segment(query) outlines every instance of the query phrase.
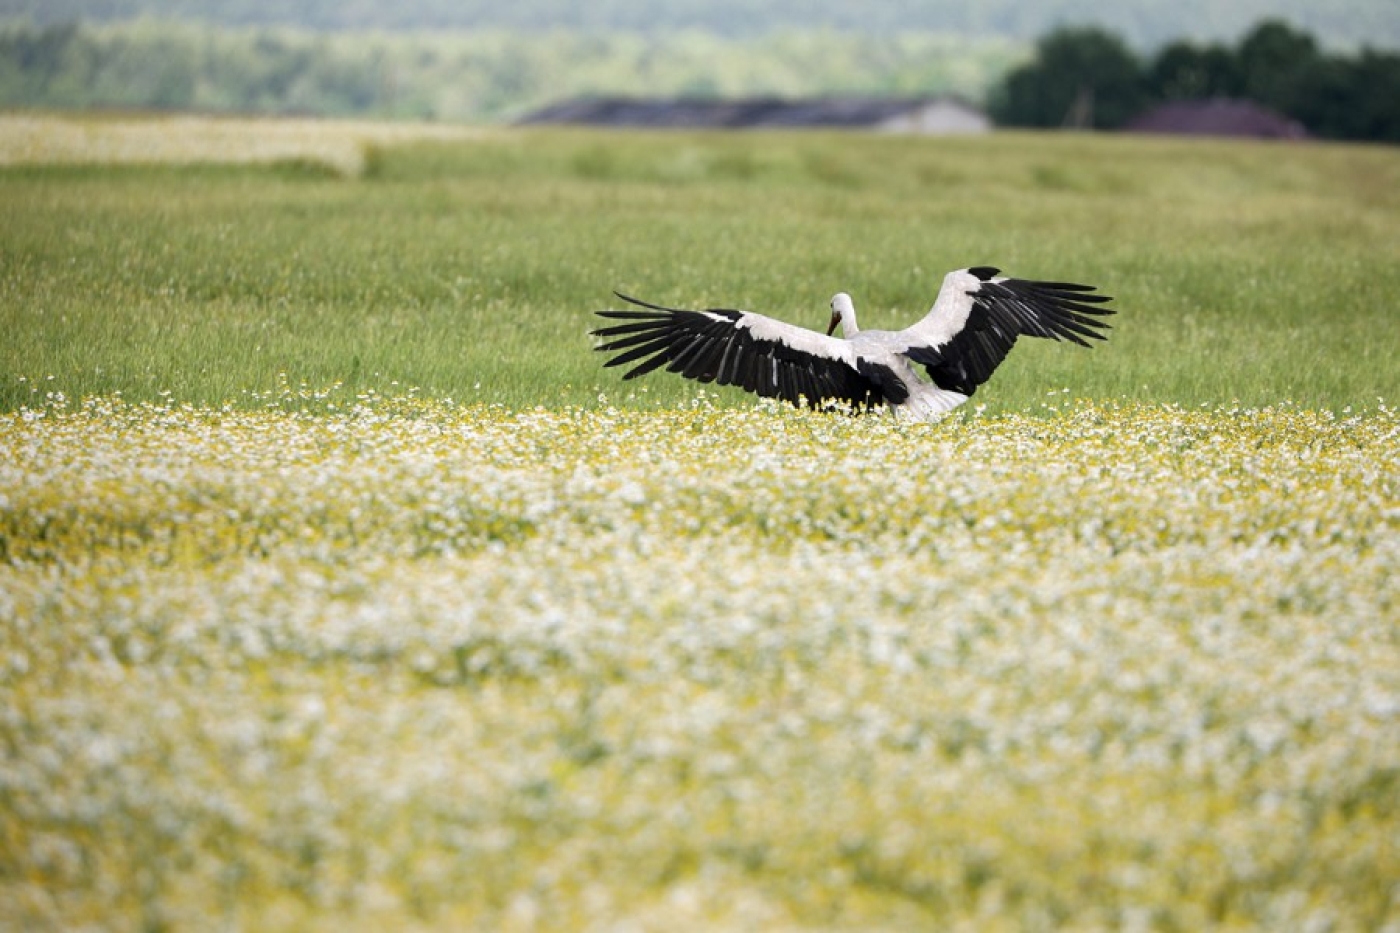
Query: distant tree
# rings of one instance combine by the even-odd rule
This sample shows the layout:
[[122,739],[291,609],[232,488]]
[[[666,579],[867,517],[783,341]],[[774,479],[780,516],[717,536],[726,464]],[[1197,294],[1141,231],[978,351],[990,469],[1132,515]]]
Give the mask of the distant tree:
[[6,84],[10,93],[21,99],[44,99],[66,94],[83,79],[74,73],[91,72],[92,51],[90,42],[78,25],[69,23],[34,29],[25,26],[11,27],[0,33],[0,62],[4,62],[4,71],[8,72]]
[[1293,113],[1297,106],[1301,78],[1306,71],[1316,65],[1319,55],[1316,40],[1310,35],[1277,20],[1267,20],[1256,26],[1241,41],[1236,55],[1243,82],[1243,94],[1253,100],[1287,113]]
[[1352,103],[1356,113],[1355,138],[1400,143],[1400,77],[1400,53],[1368,50],[1363,51],[1353,66],[1353,86],[1357,91]]
[[1143,74],[1138,60],[1120,38],[1098,28],[1060,28],[1037,42],[1035,60],[1013,71],[991,103],[992,115],[1003,124],[1025,126],[1070,126],[1104,129],[1119,127],[1143,108],[1146,98]]
[[197,52],[179,37],[158,35],[113,42],[103,49],[101,69],[88,91],[98,104],[170,110],[188,108],[194,104],[199,65]]
[[1146,77],[1146,89],[1150,96],[1163,100],[1186,100],[1216,97],[1234,97],[1242,95],[1244,82],[1237,58],[1231,50],[1218,45],[1199,47],[1189,42],[1179,41],[1168,45],[1162,49],[1148,67]]
[[1352,62],[1337,56],[1318,56],[1309,59],[1288,75],[1288,89],[1287,112],[1316,135],[1340,138],[1357,138],[1359,129],[1359,117],[1356,82],[1357,74]]
[[1400,73],[1400,54],[1367,51],[1355,59],[1336,56],[1317,56],[1307,61],[1290,80],[1290,114],[1318,135],[1332,138],[1400,142]]

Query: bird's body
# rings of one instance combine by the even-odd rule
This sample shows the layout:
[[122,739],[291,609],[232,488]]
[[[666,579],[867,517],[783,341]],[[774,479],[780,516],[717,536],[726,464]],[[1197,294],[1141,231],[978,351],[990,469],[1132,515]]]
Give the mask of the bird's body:
[[[598,329],[593,334],[609,339],[596,349],[618,354],[605,365],[637,364],[623,376],[629,379],[661,367],[699,381],[738,386],[759,395],[818,406],[841,401],[861,409],[886,404],[898,413],[921,420],[933,419],[965,402],[1003,360],[1019,335],[1063,339],[1088,347],[1087,338],[1102,339],[1107,324],[1097,318],[1114,312],[1098,306],[1110,299],[1083,285],[1004,278],[992,267],[975,267],[949,273],[930,311],[919,321],[901,331],[860,330],[850,296],[839,292],[831,301],[831,324],[826,335],[753,313],[724,309],[690,311],[663,307],[618,294],[620,298],[645,310],[601,311],[600,316],[627,322]],[[839,324],[843,337],[830,336]]]
[[922,339],[910,331],[862,330],[858,326],[853,302],[848,294],[841,292],[832,299],[832,324],[827,333],[839,326],[853,356],[888,368],[908,391],[908,398],[894,406],[894,412],[919,420],[928,420],[948,411],[967,401],[971,395],[940,387],[921,377],[906,354],[912,342]]

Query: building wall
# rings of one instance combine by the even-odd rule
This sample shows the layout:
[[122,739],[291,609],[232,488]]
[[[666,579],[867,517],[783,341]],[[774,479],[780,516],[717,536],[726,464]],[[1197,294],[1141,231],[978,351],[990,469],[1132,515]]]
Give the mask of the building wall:
[[967,134],[988,132],[991,128],[991,121],[984,113],[954,101],[934,101],[919,109],[884,121],[879,125],[879,129],[890,132],[925,134]]

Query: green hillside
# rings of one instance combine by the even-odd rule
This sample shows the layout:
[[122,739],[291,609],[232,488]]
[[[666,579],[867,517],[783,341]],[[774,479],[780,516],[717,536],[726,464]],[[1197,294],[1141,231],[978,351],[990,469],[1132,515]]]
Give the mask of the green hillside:
[[41,24],[75,20],[116,21],[143,18],[184,20],[235,26],[292,26],[316,30],[572,30],[592,32],[702,30],[730,36],[750,36],[784,30],[823,28],[844,33],[885,34],[914,31],[1029,40],[1065,23],[1093,23],[1118,32],[1140,47],[1151,48],[1177,38],[1231,40],[1262,18],[1282,18],[1319,36],[1328,45],[1400,46],[1400,18],[1389,0],[1240,0],[1226,4],[1207,0],[1185,0],[1171,4],[1142,0],[1105,4],[1096,0],[1042,0],[1026,3],[1015,0],[931,0],[916,4],[893,0],[875,0],[854,4],[838,0],[755,2],[748,0],[675,0],[660,4],[641,0],[613,0],[584,4],[555,0],[526,0],[506,4],[482,0],[412,0],[391,4],[342,3],[335,0],[316,0],[287,4],[272,0],[2,0],[0,17],[28,17]]

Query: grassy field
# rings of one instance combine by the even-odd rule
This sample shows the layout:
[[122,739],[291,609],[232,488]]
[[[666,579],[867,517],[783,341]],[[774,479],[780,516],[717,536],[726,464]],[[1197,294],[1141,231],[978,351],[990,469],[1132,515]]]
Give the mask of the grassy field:
[[[1400,417],[1394,409],[1400,347],[1400,153],[1386,149],[1025,136],[940,141],[814,134],[736,136],[493,132],[469,140],[408,142],[332,137],[229,165],[206,142],[183,151],[157,120],[158,163],[55,145],[0,168],[0,722],[0,929],[463,929],[1400,930]],[[673,303],[747,305],[819,327],[831,291],[849,289],[873,327],[920,314],[946,268],[990,261],[1023,275],[1085,279],[1119,297],[1113,337],[1090,353],[1060,345],[1020,346],[971,404],[934,425],[796,411],[662,377],[622,386],[589,349],[590,315],[615,287]]]
[[[1024,410],[1053,388],[1086,397],[1264,405],[1284,399],[1336,409],[1396,396],[1400,335],[1392,314],[1400,284],[1400,153],[1393,149],[1030,135],[944,140],[813,134],[685,135],[500,132],[474,140],[367,149],[358,174],[343,173],[351,159],[316,127],[300,151],[280,132],[287,159],[253,166],[23,165],[0,171],[0,256],[0,407],[14,408],[55,389],[71,398],[121,391],[127,399],[249,405],[285,378],[293,385],[391,394],[412,386],[433,397],[510,404],[582,404],[625,393],[614,373],[601,372],[586,333],[615,289],[685,306],[738,306],[824,327],[830,294],[852,292],[866,326],[901,326],[923,314],[948,269],[986,262],[1023,276],[1088,281],[1119,298],[1112,344],[1090,355],[1065,346],[1021,346],[977,399],[999,410]],[[675,404],[694,393],[676,378],[638,384],[655,404]],[[196,130],[181,126],[194,158],[209,158]],[[180,147],[164,139],[147,147],[164,160],[178,158]]]

